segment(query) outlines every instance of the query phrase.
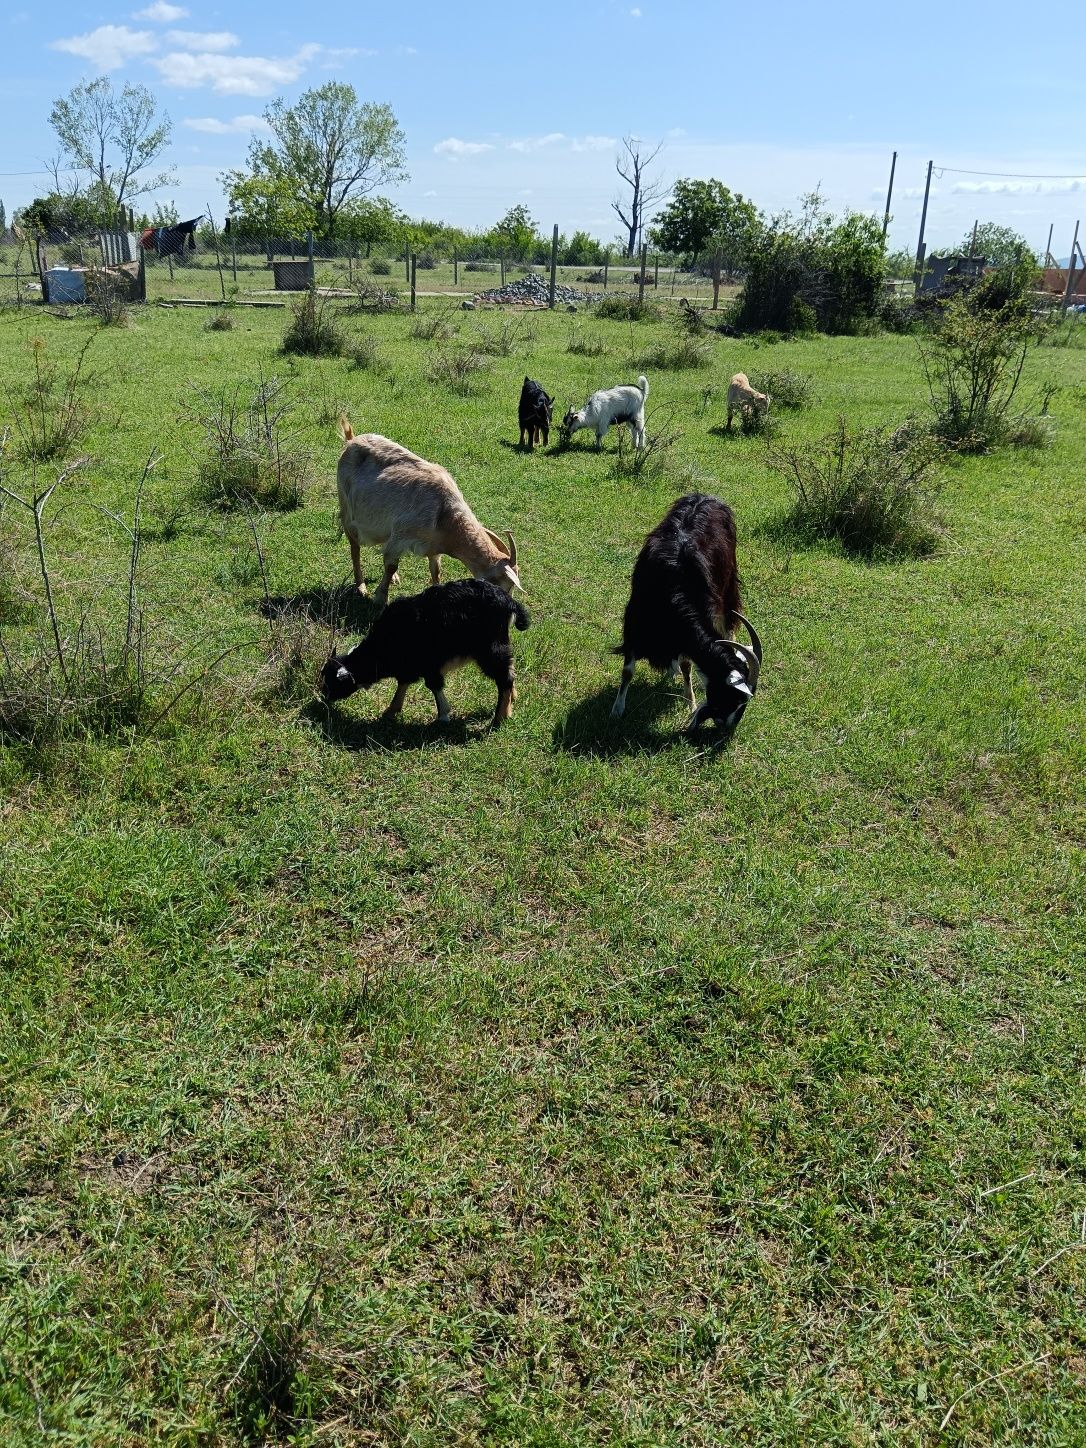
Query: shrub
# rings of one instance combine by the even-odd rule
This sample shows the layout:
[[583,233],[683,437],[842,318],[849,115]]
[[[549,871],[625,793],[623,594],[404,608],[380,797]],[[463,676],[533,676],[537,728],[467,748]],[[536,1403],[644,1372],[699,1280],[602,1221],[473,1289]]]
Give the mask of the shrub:
[[131,282],[127,274],[105,269],[87,271],[85,276],[86,296],[89,309],[102,326],[128,326],[130,319]]
[[382,362],[382,355],[375,339],[367,334],[363,334],[352,341],[348,349],[347,356],[352,366],[360,370],[378,371]]
[[491,365],[487,358],[474,348],[458,349],[442,349],[435,353],[427,370],[428,381],[443,386],[462,396],[472,395],[476,390],[476,380],[478,375],[488,370]]
[[369,268],[372,275],[379,276],[388,276],[392,274],[393,267],[391,262],[385,258],[375,257],[370,262]]
[[261,697],[297,704],[307,703],[316,692],[321,668],[336,644],[335,630],[325,621],[307,611],[276,613],[269,618],[269,632],[266,655],[257,675],[255,692]]
[[1025,304],[1015,304],[996,310],[975,302],[977,292],[956,297],[946,305],[938,331],[918,344],[933,414],[932,432],[946,444],[964,452],[981,452],[1007,441],[1007,417],[1021,378],[1028,346],[1038,327]]
[[226,385],[217,392],[196,391],[197,401],[186,413],[203,434],[203,449],[193,454],[198,466],[195,494],[199,502],[226,509],[255,505],[284,512],[300,506],[310,478],[310,455],[292,447],[284,425],[294,405],[285,398],[282,385],[275,378],[260,381],[249,397],[244,397],[245,384]]
[[671,341],[661,341],[639,358],[631,359],[630,365],[641,369],[674,370],[696,369],[709,365],[712,359],[712,350],[707,343],[689,335],[683,335]]
[[1006,442],[1010,447],[1043,449],[1051,444],[1055,430],[1055,419],[1048,415],[1043,414],[1021,414],[1007,420]]
[[755,371],[748,375],[753,389],[768,394],[773,409],[801,410],[810,405],[813,380],[810,375],[784,369],[777,371]]
[[938,448],[929,437],[905,446],[895,446],[886,428],[852,429],[842,416],[833,431],[816,442],[791,449],[775,448],[769,453],[770,465],[785,476],[796,496],[787,521],[798,532],[812,537],[838,540],[847,551],[868,557],[925,556],[933,551],[942,532],[933,507],[939,489],[933,473]]
[[348,310],[352,312],[365,311],[384,313],[401,310],[404,304],[399,294],[393,290],[359,279],[355,285],[355,298]]
[[230,312],[225,310],[217,310],[207,324],[207,330],[214,331],[228,331],[233,329],[234,321]]
[[84,362],[92,337],[86,340],[72,368],[62,374],[57,364],[49,358],[47,346],[43,339],[36,337],[30,340],[31,376],[22,388],[13,390],[8,397],[16,438],[16,454],[25,462],[37,462],[59,460],[67,458],[86,433],[95,417],[86,396],[94,380],[84,369]]
[[633,448],[627,428],[622,426],[612,464],[612,473],[615,478],[636,481],[653,481],[668,477],[674,472],[677,445],[681,440],[681,434],[674,429],[669,413],[656,413],[657,430],[646,434],[643,448]]
[[884,246],[880,225],[872,217],[850,212],[837,222],[823,212],[819,196],[808,198],[801,218],[783,214],[752,236],[748,247],[746,279],[740,303],[738,325],[747,332],[770,328],[786,333],[805,332],[819,329],[831,333],[854,333],[879,313],[882,297]]
[[606,344],[600,336],[587,336],[578,328],[572,327],[566,349],[570,354],[594,357],[602,355],[606,349]]
[[459,328],[454,322],[454,304],[448,304],[437,310],[418,312],[411,329],[412,336],[420,340],[435,341],[446,340],[454,335]]
[[310,288],[306,293],[291,303],[291,319],[283,336],[282,351],[286,354],[325,357],[342,355],[345,348],[345,338],[329,300],[318,295],[315,288]]
[[438,264],[436,256],[431,251],[426,251],[417,255],[416,260],[416,266],[417,270],[429,270],[436,269]]
[[535,331],[527,317],[521,316],[516,318],[502,321],[497,327],[484,327],[480,329],[475,345],[478,351],[488,356],[501,357],[511,356],[518,345],[530,347],[535,340]]
[[597,316],[611,320],[634,321],[654,321],[660,318],[659,308],[651,302],[639,302],[636,297],[629,297],[616,294],[607,296],[600,300],[596,309]]
[[473,260],[464,263],[463,270],[467,272],[484,273],[495,273],[498,269],[497,264],[485,261]]

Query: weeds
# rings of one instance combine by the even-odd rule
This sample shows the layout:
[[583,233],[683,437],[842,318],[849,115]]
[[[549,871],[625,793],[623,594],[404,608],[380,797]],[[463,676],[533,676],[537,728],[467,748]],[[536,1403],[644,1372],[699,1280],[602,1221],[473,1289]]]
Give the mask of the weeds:
[[658,431],[646,433],[644,446],[638,450],[631,445],[627,428],[622,427],[616,451],[613,457],[612,474],[617,480],[654,481],[673,474],[675,467],[675,451],[683,435],[674,429],[669,416],[658,411],[655,416]]
[[292,1313],[281,1297],[276,1300],[263,1323],[252,1328],[253,1341],[236,1379],[235,1411],[240,1431],[245,1441],[263,1444],[279,1441],[294,1441],[293,1432],[306,1419],[305,1380],[306,1340],[310,1323],[316,1312],[315,1299],[319,1283],[312,1288],[299,1309]]
[[535,342],[536,333],[528,318],[522,316],[517,318],[504,320],[497,328],[481,327],[474,344],[475,349],[486,356],[497,357],[507,357],[512,355],[517,347],[522,345],[528,348]]
[[213,331],[228,331],[234,328],[234,319],[230,312],[219,308],[206,324],[206,330]]
[[310,288],[304,295],[293,302],[291,308],[291,319],[283,336],[282,349],[283,353],[308,356],[331,357],[341,356],[345,350],[346,340],[329,299],[318,296],[315,288]]
[[684,334],[673,340],[662,340],[639,358],[631,359],[630,365],[645,370],[687,370],[708,366],[712,359],[712,350],[707,343],[689,334]]
[[573,326],[570,331],[569,339],[567,343],[566,351],[571,354],[592,357],[602,356],[606,349],[606,345],[602,337],[586,335],[580,328]]
[[996,311],[973,305],[970,296],[959,296],[946,306],[941,327],[934,335],[918,343],[933,416],[932,432],[945,444],[963,452],[982,452],[1010,441],[1009,412],[1020,381],[1029,343],[1036,335],[1036,322],[1024,307],[1012,306]]
[[359,370],[377,371],[381,369],[383,362],[382,354],[376,340],[371,336],[365,334],[354,339],[349,346],[347,353],[348,360],[353,367]]
[[596,305],[596,316],[611,320],[643,322],[659,320],[660,315],[659,308],[653,303],[616,294],[605,297]]
[[86,395],[93,379],[84,371],[84,362],[94,334],[83,345],[73,367],[62,375],[57,363],[49,359],[46,342],[40,336],[30,339],[31,377],[22,389],[9,395],[16,442],[16,454],[25,462],[49,462],[65,459],[82,439],[93,421],[93,412]]
[[97,269],[86,272],[86,296],[89,309],[102,326],[127,327],[130,321],[131,278],[125,273],[120,273],[107,269]]
[[802,410],[809,406],[812,398],[813,380],[810,375],[784,369],[777,371],[754,371],[748,377],[753,388],[770,396],[772,408],[784,410]]
[[197,402],[186,413],[202,432],[204,445],[199,454],[192,454],[198,466],[195,494],[201,503],[226,509],[250,505],[282,511],[299,507],[310,478],[310,454],[292,447],[283,427],[295,404],[285,397],[283,385],[273,378],[261,380],[249,399],[244,396],[245,384],[228,385],[215,392],[196,391]]
[[437,310],[417,314],[411,329],[411,335],[419,340],[442,341],[451,338],[459,328],[453,322],[454,312],[453,306],[449,304]]
[[458,349],[445,348],[435,352],[427,371],[427,378],[431,383],[443,386],[460,395],[467,396],[475,394],[478,376],[490,369],[491,363],[483,354],[474,348]]
[[842,416],[833,430],[819,441],[790,449],[778,448],[769,452],[770,465],[784,475],[796,495],[787,522],[798,533],[822,539],[837,539],[848,552],[871,558],[925,556],[934,551],[942,531],[934,507],[939,488],[933,474],[939,446],[930,436],[898,447],[886,428],[852,429]]

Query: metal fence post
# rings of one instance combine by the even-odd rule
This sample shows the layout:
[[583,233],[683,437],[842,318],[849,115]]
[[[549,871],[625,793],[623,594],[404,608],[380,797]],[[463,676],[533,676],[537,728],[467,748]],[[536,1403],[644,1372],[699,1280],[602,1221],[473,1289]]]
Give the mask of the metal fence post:
[[644,300],[645,272],[647,264],[647,244],[643,244],[641,248],[639,273],[638,284],[638,300],[640,305]]
[[556,297],[556,274],[559,232],[558,224],[556,223],[553,228],[550,263],[549,308],[554,310]]
[[417,257],[413,252],[410,257],[410,307],[413,313],[416,309],[416,279]]

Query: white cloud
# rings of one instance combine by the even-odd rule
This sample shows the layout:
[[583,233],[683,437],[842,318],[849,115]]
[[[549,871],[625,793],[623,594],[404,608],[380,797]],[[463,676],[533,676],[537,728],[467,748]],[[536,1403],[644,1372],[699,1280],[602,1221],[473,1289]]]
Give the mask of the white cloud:
[[229,31],[203,32],[170,30],[166,35],[166,43],[183,50],[216,53],[232,49],[240,43],[239,37]]
[[182,89],[209,88],[216,93],[255,96],[272,94],[281,87],[297,80],[305,68],[320,52],[320,45],[306,44],[290,57],[229,56],[205,52],[192,53],[174,52],[153,61],[165,83]]
[[476,155],[493,150],[493,145],[488,143],[463,141],[455,137],[450,137],[436,144],[433,149],[435,154],[446,156],[455,161],[463,157]]
[[575,138],[572,143],[572,150],[576,152],[610,150],[614,148],[618,143],[615,138],[597,135],[587,135],[579,139]]
[[149,31],[134,31],[125,26],[105,25],[85,34],[53,41],[50,48],[79,56],[90,61],[98,70],[109,71],[118,68],[128,59],[149,54],[157,48],[157,39]]
[[633,17],[640,18],[642,13],[640,7],[635,7],[630,10],[629,14]]
[[989,180],[978,182],[958,182],[951,187],[952,194],[971,195],[1044,195],[1073,193],[1084,189],[1086,178],[1064,178],[1040,179]]
[[168,3],[164,0],[156,0],[156,2],[135,13],[134,18],[163,23],[173,23],[188,16],[189,12],[186,8]]
[[565,139],[564,133],[552,132],[539,137],[529,138],[507,142],[507,149],[524,153],[534,152],[548,146],[553,145]]
[[423,193],[424,197],[428,198],[432,198],[437,197],[438,193],[435,189],[430,189]]
[[245,133],[256,131],[268,132],[271,128],[261,115],[244,114],[225,121],[217,118],[207,117],[186,118],[183,124],[189,128],[206,134],[223,135]]

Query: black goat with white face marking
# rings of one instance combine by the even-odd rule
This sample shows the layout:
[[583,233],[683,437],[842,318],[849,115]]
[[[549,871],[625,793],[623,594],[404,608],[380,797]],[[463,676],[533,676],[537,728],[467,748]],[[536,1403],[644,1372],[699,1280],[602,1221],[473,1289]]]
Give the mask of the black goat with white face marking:
[[394,600],[375,620],[367,637],[343,656],[332,655],[322,668],[320,692],[327,702],[338,701],[385,678],[396,678],[398,687],[385,716],[396,716],[402,709],[408,686],[421,679],[434,695],[441,723],[450,718],[444,687],[447,673],[472,660],[498,687],[498,701],[493,721],[495,727],[511,715],[515,693],[509,630],[511,620],[520,631],[529,627],[529,616],[523,605],[492,583],[481,580],[462,580],[428,588],[419,594]]
[[547,395],[541,384],[525,376],[519,401],[518,416],[520,431],[520,446],[532,450],[535,443],[548,444],[554,398]]
[[[690,494],[680,498],[646,540],[633,569],[630,598],[624,614],[623,643],[616,651],[624,656],[621,685],[611,713],[621,718],[637,659],[645,659],[653,668],[678,670],[684,679],[690,713],[686,728],[693,734],[706,719],[715,719],[729,735],[736,727],[756,689],[763,650],[757,634],[741,612],[740,581],[736,564],[736,532],[733,511],[721,501],[705,494]],[[752,648],[721,635],[730,633],[741,622],[751,635]],[[705,686],[705,701],[698,706],[690,674],[695,666]]]

